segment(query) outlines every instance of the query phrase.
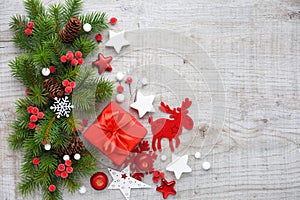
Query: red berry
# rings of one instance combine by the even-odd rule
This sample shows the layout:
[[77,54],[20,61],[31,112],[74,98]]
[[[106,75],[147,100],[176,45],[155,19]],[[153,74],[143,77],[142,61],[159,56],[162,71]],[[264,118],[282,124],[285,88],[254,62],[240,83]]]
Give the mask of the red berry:
[[31,123],[32,122],[36,122],[38,119],[39,118],[35,115],[31,115],[30,118]]
[[52,72],[52,75],[55,71],[56,70],[54,66],[50,66],[49,69],[51,74]]
[[40,162],[39,158],[34,158],[32,161],[32,162],[34,165],[38,165]]
[[160,172],[159,176],[160,178],[164,178],[164,172]]
[[28,22],[27,27],[27,28],[32,29],[34,26],[34,22]]
[[39,119],[43,119],[44,115],[44,113],[43,112],[39,112],[37,115],[38,120]]
[[64,54],[63,57],[62,55],[60,59],[62,63],[65,63],[67,60],[67,58]]
[[34,106],[29,106],[27,109],[27,111],[28,113],[32,113],[33,107]]
[[67,167],[66,170],[67,173],[72,173],[73,172],[73,168],[71,167]]
[[62,85],[65,87],[67,87],[69,85],[69,81],[65,79],[65,80],[62,81]]
[[58,178],[61,174],[62,173],[58,170],[57,171],[56,169],[55,174]]
[[126,81],[125,82],[129,84],[133,83],[132,82],[132,77],[127,77]]
[[76,59],[77,58],[81,58],[82,56],[82,52],[80,51],[76,51],[75,54]]
[[76,82],[70,82],[70,84],[69,84],[71,88],[75,88],[76,86]]
[[73,66],[77,66],[78,64],[78,60],[77,59],[73,59],[71,62],[72,67]]
[[32,112],[32,114],[37,115],[39,111],[39,109],[37,107],[33,107]]
[[122,93],[124,91],[124,87],[122,85],[118,85],[120,86],[117,86],[117,92]]
[[110,65],[106,68],[106,72],[107,71],[111,72],[112,71],[112,67]]
[[115,25],[117,21],[117,18],[113,17],[111,18],[110,19],[110,23],[113,25]]
[[27,87],[25,91],[26,95],[29,95],[30,91],[29,87],[28,89]]
[[101,42],[102,40],[102,35],[101,34],[97,34],[95,37],[95,39],[98,41],[96,42]]
[[63,178],[67,178],[68,177],[68,173],[65,171],[61,173],[61,177]]
[[82,58],[78,58],[78,64],[81,65],[84,63],[84,59]]
[[102,172],[98,172],[94,174],[90,179],[90,183],[92,187],[96,190],[102,190],[107,186],[108,182],[108,178],[106,174]]
[[31,35],[32,33],[32,29],[28,28],[25,30],[25,34],[27,35]]
[[155,172],[154,170],[153,176],[155,177],[159,177],[160,172],[156,170]]
[[152,179],[154,183],[157,183],[159,181],[159,177],[153,177]]
[[28,125],[29,130],[30,129],[34,129],[36,126],[36,124],[32,122],[29,122]]
[[65,163],[66,166],[70,167],[72,165],[72,161],[70,160],[66,160]]
[[72,87],[68,86],[65,88],[65,92],[67,93],[71,93],[72,91]]
[[52,192],[56,191],[56,186],[52,184],[48,187],[48,189],[51,193]]
[[74,56],[73,52],[69,51],[66,53],[66,56],[67,60],[71,61],[74,57]]
[[65,165],[63,164],[59,164],[58,166],[58,170],[62,172],[63,171],[65,171]]

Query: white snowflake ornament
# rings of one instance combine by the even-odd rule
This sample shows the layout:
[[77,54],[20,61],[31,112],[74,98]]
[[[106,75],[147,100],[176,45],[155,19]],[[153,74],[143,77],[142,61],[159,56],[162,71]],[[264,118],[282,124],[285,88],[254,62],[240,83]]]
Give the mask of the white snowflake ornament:
[[74,107],[70,102],[68,99],[68,96],[64,96],[66,97],[59,98],[55,97],[54,99],[55,101],[51,107],[50,105],[50,109],[54,111],[57,116],[57,118],[60,118],[61,116],[65,117],[69,117],[70,112],[71,112]]

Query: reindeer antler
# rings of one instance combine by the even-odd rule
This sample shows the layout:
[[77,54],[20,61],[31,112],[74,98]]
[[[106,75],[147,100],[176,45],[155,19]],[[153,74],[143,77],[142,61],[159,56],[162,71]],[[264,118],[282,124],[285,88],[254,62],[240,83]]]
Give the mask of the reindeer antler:
[[161,106],[160,104],[159,109],[163,112],[170,114],[174,114],[176,111],[175,107],[173,110],[168,106],[170,105],[167,105],[163,102],[161,102]]
[[188,99],[190,98],[185,98],[185,99],[182,103],[181,109],[184,110],[185,110],[191,106],[192,103],[193,102]]

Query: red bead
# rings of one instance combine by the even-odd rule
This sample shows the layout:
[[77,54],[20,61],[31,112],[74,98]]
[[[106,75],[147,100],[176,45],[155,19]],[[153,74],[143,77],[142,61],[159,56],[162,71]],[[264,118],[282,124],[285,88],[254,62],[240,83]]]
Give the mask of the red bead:
[[65,63],[67,60],[67,58],[64,54],[63,57],[62,55],[60,59],[62,63]]
[[71,88],[75,88],[76,86],[76,82],[70,82],[69,84]]
[[73,59],[71,62],[72,67],[73,66],[77,66],[78,64],[78,60],[77,59]]
[[82,56],[82,52],[80,51],[76,51],[75,54],[76,59],[77,58],[81,58]]
[[59,164],[58,166],[58,170],[62,172],[63,171],[65,171],[65,165],[63,164]]
[[101,42],[102,40],[102,35],[101,34],[97,34],[95,37],[95,39],[98,41],[96,42]]
[[82,58],[78,58],[78,64],[81,65],[84,63],[84,59]]
[[34,115],[38,114],[39,110],[37,107],[33,107],[32,111],[32,115],[33,113]]
[[70,167],[72,165],[72,161],[70,160],[66,160],[65,163],[66,166]]
[[65,80],[62,81],[62,85],[65,87],[67,87],[69,85],[69,81],[65,79]]
[[112,71],[112,67],[109,65],[108,67],[107,65],[106,71],[111,72]]
[[54,66],[50,66],[49,69],[51,74],[52,72],[52,75],[55,71],[56,70]]
[[38,165],[40,162],[39,158],[34,158],[32,161],[32,162],[34,165]]
[[158,183],[159,179],[160,181],[159,177],[153,177],[152,179],[154,183]]
[[155,177],[159,177],[160,172],[156,170],[155,172],[154,170],[153,176]]
[[132,82],[132,77],[127,77],[126,81],[124,81],[128,84],[131,84]]
[[65,171],[61,173],[61,177],[63,178],[67,178],[68,177],[68,173]]
[[65,88],[65,92],[67,93],[71,93],[72,91],[72,87],[68,86]]
[[29,130],[30,129],[34,129],[36,126],[36,124],[32,122],[29,122],[28,125]]
[[32,29],[34,26],[34,22],[28,22],[27,27],[27,28]]
[[33,107],[34,106],[29,106],[27,109],[27,111],[28,113],[32,113]]
[[73,168],[71,167],[67,167],[66,170],[67,173],[72,173],[73,172]]
[[113,25],[115,25],[117,21],[117,18],[116,17],[112,17],[111,19],[110,17],[110,23]]
[[35,115],[31,115],[30,118],[31,123],[32,122],[36,122],[38,119],[39,118]]
[[32,33],[32,29],[28,28],[25,30],[25,34],[27,35],[31,35]]
[[56,191],[56,186],[52,184],[48,187],[48,189],[51,193],[52,192]]
[[69,51],[66,53],[66,56],[67,60],[71,61],[72,59],[73,61],[74,56],[73,52]]
[[39,112],[37,115],[38,120],[39,119],[43,119],[44,115],[44,113],[43,112]]
[[159,176],[160,178],[164,178],[164,173],[162,172],[160,172]]
[[58,178],[61,174],[62,173],[58,170],[57,171],[56,169],[55,174]]
[[122,85],[118,85],[120,86],[117,86],[117,90],[120,94],[121,93],[124,91],[124,87]]
[[106,174],[102,172],[98,172],[94,174],[90,179],[90,183],[92,187],[96,190],[102,190],[107,187],[108,182],[108,178]]

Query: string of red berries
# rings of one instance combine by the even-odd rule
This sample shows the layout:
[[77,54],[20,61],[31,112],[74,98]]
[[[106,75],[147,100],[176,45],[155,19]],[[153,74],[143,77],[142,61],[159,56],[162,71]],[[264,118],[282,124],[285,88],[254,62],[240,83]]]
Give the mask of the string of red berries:
[[68,94],[70,94],[72,91],[76,86],[76,82],[71,81],[71,82],[65,79],[65,80],[62,81],[62,84],[65,88],[65,92]]
[[82,53],[81,51],[77,51],[75,52],[75,56],[74,58],[74,53],[70,51],[69,51],[65,54],[67,55],[62,55],[60,59],[62,63],[66,63],[68,61],[70,62],[72,66],[82,65],[84,63],[84,59],[82,57]]
[[28,127],[29,129],[33,129],[36,128],[36,123],[38,120],[39,119],[43,119],[44,117],[44,113],[39,111],[40,110],[36,107],[30,106],[27,109],[28,113],[33,114],[30,117],[30,122],[28,123]]
[[158,183],[160,179],[163,179],[164,177],[164,173],[157,170],[153,170],[149,173],[153,174],[153,178],[152,179],[154,183]]
[[55,175],[58,177],[64,178],[64,179],[68,177],[68,173],[69,174],[73,172],[72,163],[72,161],[70,160],[65,160],[65,161],[64,165],[63,163],[59,164],[56,171],[55,170]]
[[27,27],[25,30],[25,34],[27,35],[31,35],[32,34],[32,30],[34,26],[34,22],[28,22]]

